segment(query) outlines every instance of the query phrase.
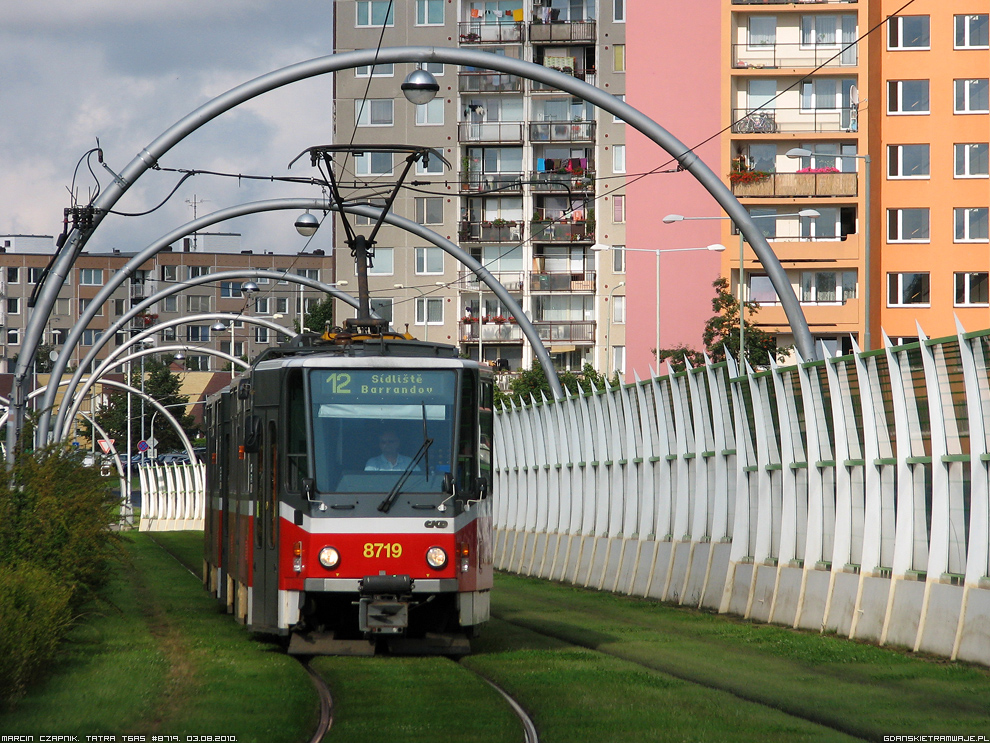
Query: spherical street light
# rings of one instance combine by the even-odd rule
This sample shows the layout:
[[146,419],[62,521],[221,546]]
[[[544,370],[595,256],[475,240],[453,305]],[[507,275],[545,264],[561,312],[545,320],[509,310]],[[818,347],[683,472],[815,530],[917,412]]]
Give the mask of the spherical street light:
[[241,289],[242,294],[246,294],[249,295],[259,291],[259,286],[255,282],[251,281],[247,281],[242,284]]
[[416,69],[408,75],[400,87],[407,100],[416,105],[423,105],[433,100],[440,88],[434,76],[426,70]]
[[315,234],[320,226],[318,218],[307,210],[304,214],[300,215],[295,221],[294,225],[298,233],[305,237],[309,237]]

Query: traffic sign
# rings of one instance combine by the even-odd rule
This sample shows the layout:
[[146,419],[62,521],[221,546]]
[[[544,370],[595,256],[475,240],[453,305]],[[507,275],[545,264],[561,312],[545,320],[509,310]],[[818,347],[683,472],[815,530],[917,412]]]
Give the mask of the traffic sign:
[[138,441],[137,447],[138,451],[142,452],[146,452],[150,447],[149,443],[144,440]]
[[115,439],[98,439],[97,442],[104,454],[108,454],[111,450],[111,446],[115,441]]

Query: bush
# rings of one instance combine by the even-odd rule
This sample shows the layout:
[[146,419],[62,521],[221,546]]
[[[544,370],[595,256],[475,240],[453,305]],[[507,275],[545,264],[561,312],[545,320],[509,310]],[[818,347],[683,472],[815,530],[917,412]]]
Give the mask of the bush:
[[61,584],[44,569],[27,564],[0,566],[0,674],[0,707],[10,704],[24,692],[25,688],[41,674],[55,655],[58,645],[71,623],[70,590]]

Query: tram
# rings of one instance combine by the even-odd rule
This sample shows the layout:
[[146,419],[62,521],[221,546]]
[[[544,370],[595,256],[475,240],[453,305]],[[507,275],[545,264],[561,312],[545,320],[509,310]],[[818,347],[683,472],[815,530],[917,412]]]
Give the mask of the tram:
[[457,348],[393,335],[304,334],[261,355],[246,375],[207,401],[207,496],[204,584],[237,619],[254,631],[288,637],[291,654],[436,653],[454,655],[470,652],[469,639],[488,618],[493,574],[492,490],[493,382],[489,368],[458,357]]

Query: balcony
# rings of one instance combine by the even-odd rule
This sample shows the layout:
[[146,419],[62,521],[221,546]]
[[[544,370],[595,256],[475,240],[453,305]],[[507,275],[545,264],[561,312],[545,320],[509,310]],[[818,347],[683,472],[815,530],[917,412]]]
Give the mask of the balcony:
[[813,4],[817,5],[826,4],[855,4],[859,0],[732,0],[732,5],[802,5]]
[[481,323],[477,322],[466,322],[462,320],[460,334],[462,342],[476,342],[480,339],[484,343],[509,342],[521,342],[524,336],[521,329],[516,323],[505,320],[501,322],[490,320]]
[[543,219],[531,221],[531,239],[540,242],[564,242],[593,241],[595,236],[595,227],[594,222],[587,222],[582,220],[560,221]]
[[[592,85],[597,85],[597,77],[595,69],[583,69],[573,70],[569,68],[561,68],[551,67],[551,69],[555,69]],[[541,92],[560,92],[555,86],[536,81],[533,81],[531,87],[532,92],[536,93]]]
[[477,21],[468,21],[458,23],[459,40],[461,44],[492,43],[520,43],[525,41],[524,23],[492,23]]
[[521,242],[524,222],[497,220],[487,221],[461,221],[459,228],[459,239],[463,242],[488,242],[492,243],[503,242]]
[[538,171],[530,172],[528,180],[531,186],[532,190],[542,192],[595,192],[595,172],[591,170],[584,170],[579,173]]
[[529,127],[530,140],[534,142],[594,142],[596,129],[596,121],[585,121],[563,122],[549,121],[551,122],[530,122]]
[[478,123],[462,122],[458,126],[458,138],[460,142],[487,142],[522,143],[524,124],[520,122],[482,122]]
[[549,22],[535,21],[529,25],[529,38],[532,43],[544,43],[548,42],[559,43],[565,42],[594,43],[596,39],[596,21],[586,21],[562,22],[552,20],[552,14],[559,11],[553,9],[540,7],[534,10],[534,15],[539,11],[548,11],[551,15]]
[[558,321],[554,322],[534,321],[535,326],[542,341],[553,343],[572,343],[576,342],[587,343],[593,343],[595,339],[595,321]]
[[515,75],[486,71],[467,71],[458,73],[458,89],[460,93],[518,93],[523,91],[523,84],[522,79]]
[[522,190],[522,173],[481,173],[469,171],[460,173],[460,191],[467,192],[497,191],[501,193],[510,193]]
[[764,179],[747,182],[731,182],[732,193],[739,197],[857,197],[857,173],[835,173],[768,173]]
[[857,65],[857,47],[853,46],[840,52],[841,47],[836,44],[825,44],[777,43],[752,45],[743,43],[733,45],[732,66],[737,69],[815,68],[848,67]]
[[763,134],[825,132],[858,132],[858,105],[844,108],[830,109],[779,108],[752,112],[746,109],[732,109],[732,133],[737,134]]
[[553,292],[593,292],[595,288],[595,272],[589,270],[574,272],[533,272],[530,276],[530,291]]
[[[525,283],[525,271],[491,271],[492,276],[510,292],[522,291]],[[474,271],[463,269],[459,272],[457,288],[462,291],[469,292],[475,292],[487,288],[485,284],[481,283]]]

